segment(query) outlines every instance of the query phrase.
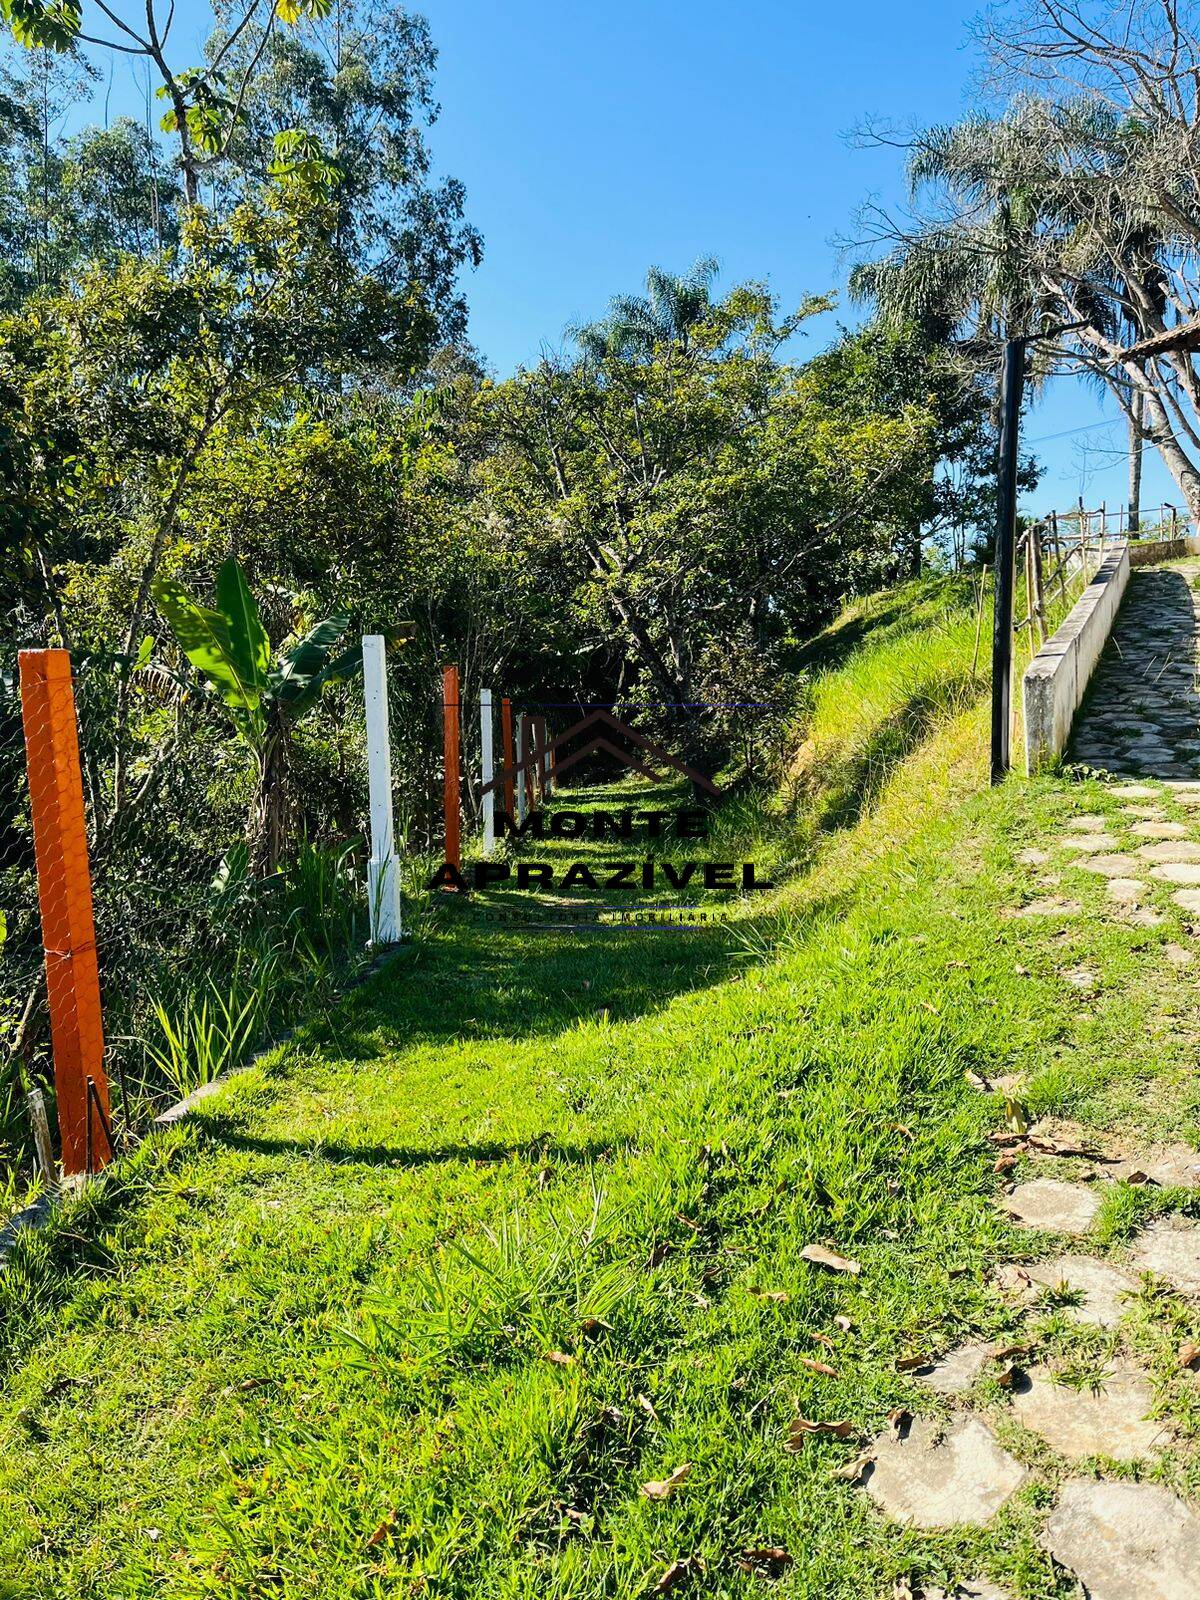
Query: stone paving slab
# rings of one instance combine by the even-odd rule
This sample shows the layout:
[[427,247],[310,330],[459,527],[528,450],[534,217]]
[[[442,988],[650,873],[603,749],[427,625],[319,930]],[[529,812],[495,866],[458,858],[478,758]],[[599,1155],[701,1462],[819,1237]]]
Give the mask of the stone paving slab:
[[1002,1206],[1021,1226],[1071,1234],[1083,1234],[1089,1229],[1100,1207],[1100,1197],[1094,1188],[1053,1179],[1035,1179],[1018,1186],[1002,1200]]
[[1013,1414],[1022,1425],[1039,1435],[1060,1455],[1071,1461],[1096,1456],[1124,1462],[1141,1461],[1164,1449],[1170,1442],[1169,1430],[1161,1422],[1148,1420],[1154,1397],[1144,1373],[1130,1362],[1120,1360],[1107,1363],[1094,1388],[1079,1388],[1061,1383],[1046,1367],[1033,1367],[1015,1381],[1011,1401]]
[[1141,859],[1158,863],[1171,862],[1200,862],[1200,844],[1187,841],[1167,840],[1138,847],[1135,854]]
[[1064,1484],[1047,1524],[1044,1541],[1053,1558],[1081,1581],[1090,1600],[1195,1600],[1200,1593],[1200,1515],[1168,1490],[1157,1485],[1072,1479]]
[[1131,867],[1136,864],[1130,855],[1114,854],[1098,854],[1077,859],[1075,865],[1090,872],[1111,878],[1128,876]]
[[1027,1265],[1024,1270],[1034,1282],[1050,1290],[1063,1288],[1081,1295],[1077,1303],[1056,1308],[1072,1322],[1093,1323],[1110,1329],[1118,1324],[1126,1309],[1126,1298],[1138,1289],[1135,1277],[1107,1261],[1088,1256],[1073,1254]]
[[994,1346],[987,1342],[972,1342],[951,1351],[933,1363],[928,1371],[920,1375],[920,1381],[936,1392],[946,1395],[963,1394],[973,1387],[993,1353]]
[[1108,895],[1116,902],[1127,905],[1136,905],[1150,894],[1149,886],[1141,880],[1128,878],[1110,878],[1107,883]]
[[1156,879],[1173,884],[1193,887],[1200,885],[1200,862],[1167,862],[1150,867],[1150,875]]
[[[1140,1174],[1153,1183],[1166,1187],[1200,1187],[1200,1153],[1188,1145],[1175,1144],[1155,1147],[1117,1160],[1105,1166],[1106,1175],[1128,1179]],[[1191,960],[1191,952],[1168,946],[1168,951],[1174,949]]]
[[1184,1294],[1200,1295],[1200,1225],[1181,1217],[1169,1216],[1154,1222],[1134,1241],[1133,1260],[1139,1270],[1155,1272]]
[[872,1457],[862,1479],[868,1494],[892,1520],[906,1525],[927,1528],[985,1524],[1028,1476],[1026,1469],[1000,1446],[988,1426],[972,1415],[946,1421],[916,1417],[904,1431],[891,1428],[872,1443]]
[[1080,902],[1072,899],[1055,896],[1047,896],[1035,900],[1013,911],[1012,915],[1016,917],[1047,917],[1060,916],[1069,917],[1078,914],[1082,908]]

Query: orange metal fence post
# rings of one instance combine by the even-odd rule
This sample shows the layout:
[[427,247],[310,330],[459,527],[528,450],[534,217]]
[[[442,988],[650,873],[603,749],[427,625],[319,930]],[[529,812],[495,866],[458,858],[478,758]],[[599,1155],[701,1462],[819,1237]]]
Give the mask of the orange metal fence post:
[[503,762],[505,773],[503,785],[504,809],[508,817],[515,820],[516,809],[514,777],[513,778],[514,754],[513,717],[510,698],[502,697],[502,730]]
[[26,650],[19,653],[19,670],[57,1100],[64,1174],[72,1175],[96,1169],[111,1159],[109,1094],[103,1059],[104,1049],[98,969],[78,739],[69,654],[64,650]]
[[460,773],[459,684],[458,670],[456,666],[446,666],[443,676],[444,785],[445,830],[445,860],[461,871]]

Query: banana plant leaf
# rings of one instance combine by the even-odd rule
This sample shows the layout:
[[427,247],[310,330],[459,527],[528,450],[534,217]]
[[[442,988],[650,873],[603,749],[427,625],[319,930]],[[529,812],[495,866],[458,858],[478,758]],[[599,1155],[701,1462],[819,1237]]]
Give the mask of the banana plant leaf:
[[175,578],[160,578],[154,585],[154,597],[184,653],[195,668],[211,683],[227,706],[233,711],[247,713],[256,719],[261,716],[262,684],[242,671],[230,634],[229,622],[223,613],[199,605]]
[[289,705],[329,663],[331,652],[344,635],[350,620],[347,615],[336,615],[317,624],[301,641],[282,657],[270,674],[270,680],[273,691],[285,705]]
[[258,607],[237,560],[229,557],[219,568],[216,584],[217,611],[227,620],[230,651],[240,676],[245,683],[254,685],[260,697],[265,686],[271,658],[270,640],[262,624]]
[[285,713],[288,719],[294,721],[313,705],[326,687],[333,683],[347,681],[362,672],[362,647],[360,642],[331,661],[319,671],[309,677],[305,684],[283,701]]

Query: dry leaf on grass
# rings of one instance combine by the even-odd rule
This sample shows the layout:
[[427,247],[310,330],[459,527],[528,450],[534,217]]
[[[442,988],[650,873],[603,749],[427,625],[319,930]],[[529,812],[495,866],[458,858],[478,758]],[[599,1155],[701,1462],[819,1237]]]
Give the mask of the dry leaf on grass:
[[810,1244],[803,1247],[800,1252],[800,1258],[812,1264],[819,1265],[835,1271],[856,1275],[861,1271],[861,1263],[818,1244]]
[[569,1367],[576,1364],[576,1357],[556,1350],[543,1352],[543,1359],[552,1364],[562,1367]]
[[702,1573],[706,1570],[704,1562],[699,1557],[686,1557],[675,1560],[668,1566],[652,1589],[652,1594],[667,1594],[681,1581],[695,1571]]
[[826,1422],[811,1420],[799,1415],[789,1425],[787,1441],[785,1447],[789,1453],[797,1453],[802,1449],[807,1438],[816,1435],[823,1435],[843,1439],[849,1437],[854,1431],[853,1425],[848,1421]]
[[367,1548],[375,1548],[384,1543],[390,1536],[395,1527],[397,1519],[397,1513],[393,1511],[387,1515],[367,1541]]
[[837,1370],[829,1364],[818,1359],[802,1355],[798,1357],[800,1364],[809,1370],[822,1375],[837,1378],[838,1374]]
[[1200,1344],[1190,1341],[1184,1341],[1179,1346],[1177,1354],[1178,1367],[1185,1370],[1193,1368],[1200,1362]]
[[649,1397],[644,1394],[637,1394],[636,1401],[639,1406],[653,1421],[658,1422],[658,1417],[654,1406]]
[[664,1480],[651,1480],[641,1486],[641,1493],[647,1498],[654,1500],[664,1500],[688,1478],[692,1464],[686,1461],[675,1469]]
[[780,1576],[793,1562],[791,1555],[784,1547],[778,1546],[748,1548],[740,1552],[736,1559],[736,1564],[744,1573],[756,1573],[770,1577]]
[[852,1460],[839,1466],[833,1470],[832,1477],[854,1483],[858,1482],[867,1466],[875,1460],[874,1451],[866,1450],[861,1453]]
[[842,1332],[848,1332],[852,1330],[854,1325],[852,1321],[848,1316],[842,1315],[837,1315],[834,1319],[835,1326]]
[[1006,1097],[1004,1104],[1005,1121],[1009,1131],[1017,1135],[1023,1135],[1027,1133],[1029,1126],[1029,1121],[1027,1113],[1020,1101],[1013,1097]]
[[895,1370],[899,1373],[904,1373],[921,1369],[931,1364],[931,1357],[927,1354],[921,1354],[898,1358],[895,1363]]
[[997,1287],[1004,1293],[1017,1291],[1024,1292],[1034,1287],[1034,1281],[1029,1273],[1022,1267],[1016,1264],[1009,1263],[1001,1266],[996,1272],[995,1279]]

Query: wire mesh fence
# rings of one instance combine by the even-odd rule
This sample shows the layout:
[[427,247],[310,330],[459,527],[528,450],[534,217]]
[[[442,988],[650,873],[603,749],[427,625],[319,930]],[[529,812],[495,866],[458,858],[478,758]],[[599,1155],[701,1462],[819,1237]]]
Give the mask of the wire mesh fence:
[[[287,730],[287,761],[276,765],[274,781],[287,784],[288,849],[268,871],[256,862],[255,835],[262,822],[261,763],[214,715],[212,695],[152,662],[38,651],[59,664],[53,682],[39,684],[13,660],[0,679],[0,1104],[0,1208],[11,1210],[37,1182],[48,1180],[45,1127],[61,1131],[48,1158],[69,1171],[102,1165],[112,1144],[144,1127],[164,1105],[228,1070],[268,1040],[299,1002],[318,1005],[364,957],[366,776],[361,691],[347,684],[300,729]],[[78,730],[72,818],[63,813],[63,743]],[[76,995],[90,965],[103,1009],[79,1017]],[[65,824],[75,821],[71,851],[60,848]],[[80,1070],[63,1077],[73,1047]]]

